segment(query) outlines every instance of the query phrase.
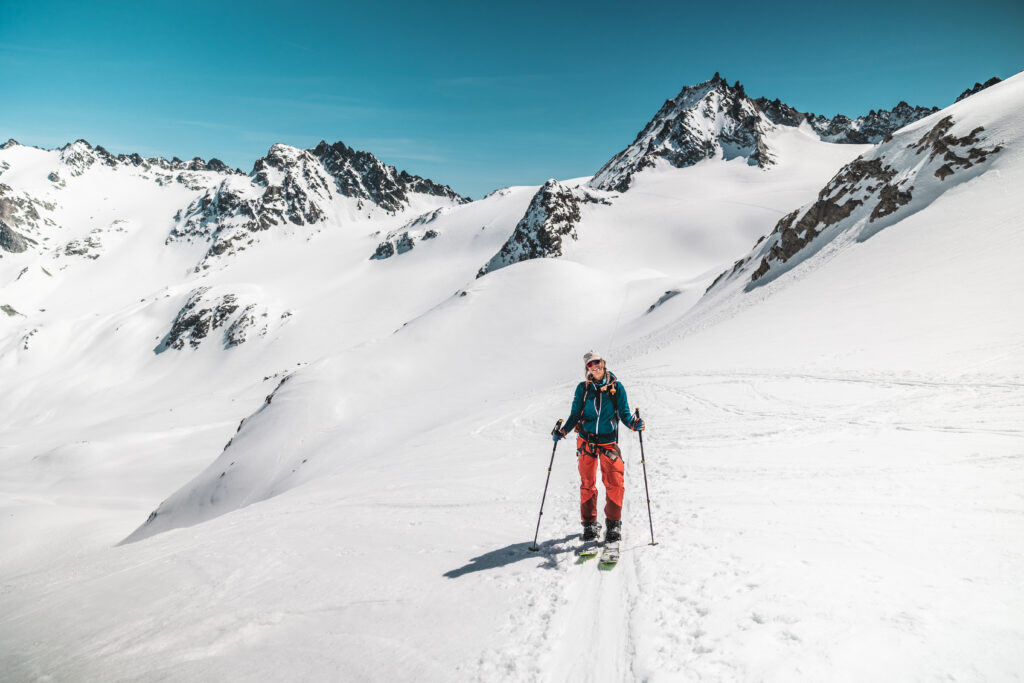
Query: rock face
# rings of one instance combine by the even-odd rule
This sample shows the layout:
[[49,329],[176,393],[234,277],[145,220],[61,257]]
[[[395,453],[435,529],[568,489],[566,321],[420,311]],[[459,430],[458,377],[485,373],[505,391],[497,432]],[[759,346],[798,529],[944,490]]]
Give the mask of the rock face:
[[676,167],[690,166],[704,159],[719,157],[727,159],[743,157],[752,165],[768,169],[776,160],[765,134],[775,126],[797,126],[806,121],[822,140],[837,143],[876,144],[898,129],[935,112],[937,108],[913,107],[902,101],[891,110],[872,110],[868,115],[851,119],[841,114],[832,118],[801,112],[777,99],[750,99],[739,81],[731,85],[717,73],[711,80],[684,88],[674,99],[667,101],[631,144],[602,167],[591,181],[591,188],[626,192],[637,172],[653,166],[661,159]]
[[958,102],[985,89],[1001,82],[1001,80],[997,77],[992,77],[983,84],[976,82],[973,87],[967,89],[957,97],[955,101]]
[[776,100],[769,101],[762,97],[755,101],[770,120],[779,125],[796,126],[805,120],[824,141],[845,144],[877,144],[897,130],[937,111],[937,107],[915,107],[901,101],[891,110],[871,110],[868,115],[851,119],[841,113],[830,119],[816,114],[800,112]]
[[477,278],[506,266],[530,259],[557,257],[563,255],[563,242],[566,238],[574,240],[579,239],[574,228],[581,218],[580,205],[586,203],[608,203],[607,199],[594,192],[579,188],[572,188],[551,179],[535,194],[525,215],[518,223],[513,233],[499,251],[477,272]]
[[354,151],[340,142],[330,145],[322,141],[314,150],[304,150],[280,144],[272,146],[266,157],[258,159],[249,178],[228,177],[215,187],[209,189],[176,217],[176,223],[166,242],[205,240],[210,241],[210,248],[195,270],[207,269],[221,256],[242,251],[257,242],[258,234],[278,226],[309,226],[322,223],[330,217],[335,196],[350,197],[377,206],[391,213],[407,207],[413,194],[419,193],[444,198],[457,205],[469,201],[448,188],[385,165],[370,153]]
[[330,145],[323,140],[310,152],[319,159],[325,169],[335,180],[338,193],[344,196],[367,200],[390,212],[399,211],[408,204],[410,192],[448,198],[457,203],[465,203],[470,200],[455,193],[451,188],[420,177],[411,175],[404,171],[398,172],[395,167],[386,165],[369,152],[357,151],[348,147],[342,141]]
[[265,307],[254,302],[244,303],[241,295],[231,292],[215,292],[209,287],[200,287],[191,292],[185,304],[175,317],[170,330],[154,351],[159,354],[169,350],[183,350],[186,345],[195,350],[215,332],[219,331],[220,342],[225,349],[237,346],[252,338],[265,336],[278,327],[292,315],[288,312],[275,316]]
[[922,134],[902,135],[881,144],[842,168],[819,193],[815,201],[783,217],[776,225],[772,233],[745,259],[739,261],[716,280],[709,290],[743,272],[749,273],[749,285],[783,269],[790,261],[802,259],[819,249],[825,231],[834,237],[838,230],[856,230],[858,239],[866,239],[889,223],[885,220],[905,207],[914,204],[918,192],[914,185],[922,187],[928,202],[942,192],[945,179],[955,174],[984,163],[1002,149],[998,145],[985,148],[981,126],[960,137],[952,136],[953,118],[947,115]]
[[717,72],[712,79],[698,85],[685,87],[675,98],[666,102],[655,116],[640,132],[632,144],[614,157],[598,171],[589,184],[594,189],[623,192],[629,188],[636,173],[652,166],[661,158],[676,167],[690,166],[704,159],[721,156],[727,159],[745,156],[750,164],[765,167],[773,164],[773,158],[765,143],[764,134],[772,124],[753,100],[749,99],[739,81],[730,86]]
[[45,225],[53,225],[53,221],[41,214],[54,209],[53,205],[16,192],[7,184],[0,184],[0,250],[15,253],[25,252],[33,245],[37,244],[37,238]]
[[369,260],[381,260],[405,253],[413,249],[417,241],[424,241],[437,238],[439,234],[435,229],[425,227],[450,211],[446,206],[421,215],[410,221],[397,230],[391,231],[379,245]]
[[159,157],[144,158],[137,154],[120,154],[116,157],[101,146],[93,146],[82,138],[60,148],[59,159],[72,177],[77,177],[96,166],[113,168],[130,167],[161,176],[159,179],[162,184],[175,181],[188,185],[196,179],[189,172],[212,172],[228,174],[245,175],[240,171],[231,169],[218,159],[211,159],[209,163],[197,157],[189,161],[184,161],[176,157],[170,160]]

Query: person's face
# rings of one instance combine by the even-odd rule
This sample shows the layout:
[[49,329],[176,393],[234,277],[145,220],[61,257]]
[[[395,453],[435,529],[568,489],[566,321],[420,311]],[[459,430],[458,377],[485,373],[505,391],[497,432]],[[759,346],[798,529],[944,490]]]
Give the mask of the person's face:
[[587,371],[597,380],[602,379],[605,372],[604,361],[596,360],[587,364]]

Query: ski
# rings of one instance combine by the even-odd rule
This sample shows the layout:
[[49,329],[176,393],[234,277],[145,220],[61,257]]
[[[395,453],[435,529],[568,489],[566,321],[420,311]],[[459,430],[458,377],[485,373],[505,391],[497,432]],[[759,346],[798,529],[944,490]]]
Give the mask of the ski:
[[609,542],[604,544],[600,557],[599,563],[599,567],[604,570],[609,570],[615,567],[619,559],[620,555],[619,541]]
[[599,540],[592,540],[590,541],[584,541],[576,548],[575,553],[580,562],[591,559],[599,554],[601,550],[601,545]]

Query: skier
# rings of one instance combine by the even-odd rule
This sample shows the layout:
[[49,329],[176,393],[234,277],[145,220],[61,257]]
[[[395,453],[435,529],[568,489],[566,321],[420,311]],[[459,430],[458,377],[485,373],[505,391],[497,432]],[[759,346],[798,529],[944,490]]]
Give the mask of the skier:
[[568,431],[574,428],[577,432],[578,469],[581,477],[581,498],[580,507],[584,541],[596,541],[602,527],[597,520],[597,470],[599,463],[606,493],[605,516],[607,525],[605,543],[621,541],[621,515],[624,492],[624,465],[617,442],[619,420],[634,431],[642,431],[645,427],[644,420],[631,415],[625,388],[612,372],[607,370],[605,360],[597,351],[592,350],[584,354],[585,380],[577,386],[569,417],[562,428],[554,430],[552,435],[555,442],[565,437]]

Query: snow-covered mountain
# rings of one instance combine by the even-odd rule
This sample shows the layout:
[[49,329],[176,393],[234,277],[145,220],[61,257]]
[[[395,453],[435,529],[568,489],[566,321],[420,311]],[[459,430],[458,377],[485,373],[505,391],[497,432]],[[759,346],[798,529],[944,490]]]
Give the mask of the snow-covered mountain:
[[905,217],[923,210],[946,192],[984,173],[1002,148],[980,124],[966,132],[950,113],[924,127],[920,125],[910,126],[842,168],[820,192],[815,201],[788,214],[778,222],[768,239],[760,241],[752,254],[737,262],[730,273],[724,273],[714,284],[724,284],[738,275],[749,279],[748,287],[755,286],[759,280],[769,281],[804,261],[832,242],[842,239],[862,242]]
[[[1017,75],[893,132],[875,144],[831,141],[806,118],[792,126],[720,79],[694,88],[607,176],[502,189],[471,203],[432,182],[401,174],[339,144],[304,150],[276,144],[248,175],[211,162],[116,157],[80,142],[52,152],[8,143],[0,155],[0,353],[0,670],[14,680],[334,680],[566,680],[1012,679],[1020,669],[1024,516],[1020,408],[1024,403],[1024,316],[1016,315],[1014,295],[1024,288],[1021,186],[1024,182],[1024,76]],[[612,573],[574,562],[579,486],[572,445],[549,440],[554,419],[566,417],[585,349],[602,350],[647,422],[643,457],[632,433],[621,439],[627,470],[623,560]],[[688,144],[706,154],[676,165]],[[528,552],[539,516],[539,553]]]
[[[307,226],[328,222],[345,224],[361,214],[373,217],[374,211],[394,214],[432,202],[447,206],[469,202],[448,187],[388,166],[369,153],[353,150],[340,142],[330,145],[323,141],[310,151],[279,144],[273,146],[266,156],[257,160],[250,175],[231,170],[218,160],[143,159],[138,154],[113,156],[101,146],[94,147],[81,139],[50,153],[33,157],[31,174],[52,168],[46,177],[50,185],[28,184],[35,192],[19,195],[6,184],[1,190],[3,249],[10,252],[26,250],[43,231],[43,225],[56,225],[47,214],[56,211],[62,196],[75,194],[67,190],[68,182],[100,167],[116,173],[115,177],[147,180],[160,187],[173,183],[201,194],[178,211],[166,241],[209,242],[208,252],[199,267],[206,268],[219,256],[240,251],[257,240],[258,234],[280,225]],[[12,139],[3,146],[6,151],[20,146]]]
[[555,258],[563,255],[563,239],[578,239],[574,228],[581,218],[580,205],[588,203],[611,203],[602,193],[578,187],[570,187],[550,178],[535,194],[526,213],[516,226],[515,230],[502,247],[478,272],[477,277],[509,265],[536,258]]
[[710,158],[745,158],[750,164],[766,168],[776,162],[776,153],[766,138],[773,126],[797,127],[805,122],[824,141],[836,143],[875,144],[898,129],[934,112],[937,108],[913,107],[902,101],[891,110],[871,110],[869,114],[852,119],[840,114],[832,118],[800,112],[777,99],[749,98],[739,81],[731,85],[716,72],[712,79],[698,85],[685,87],[674,99],[667,101],[655,116],[640,132],[632,144],[605,164],[592,179],[591,187],[622,192],[629,188],[633,175],[663,159],[675,167],[686,167]]

